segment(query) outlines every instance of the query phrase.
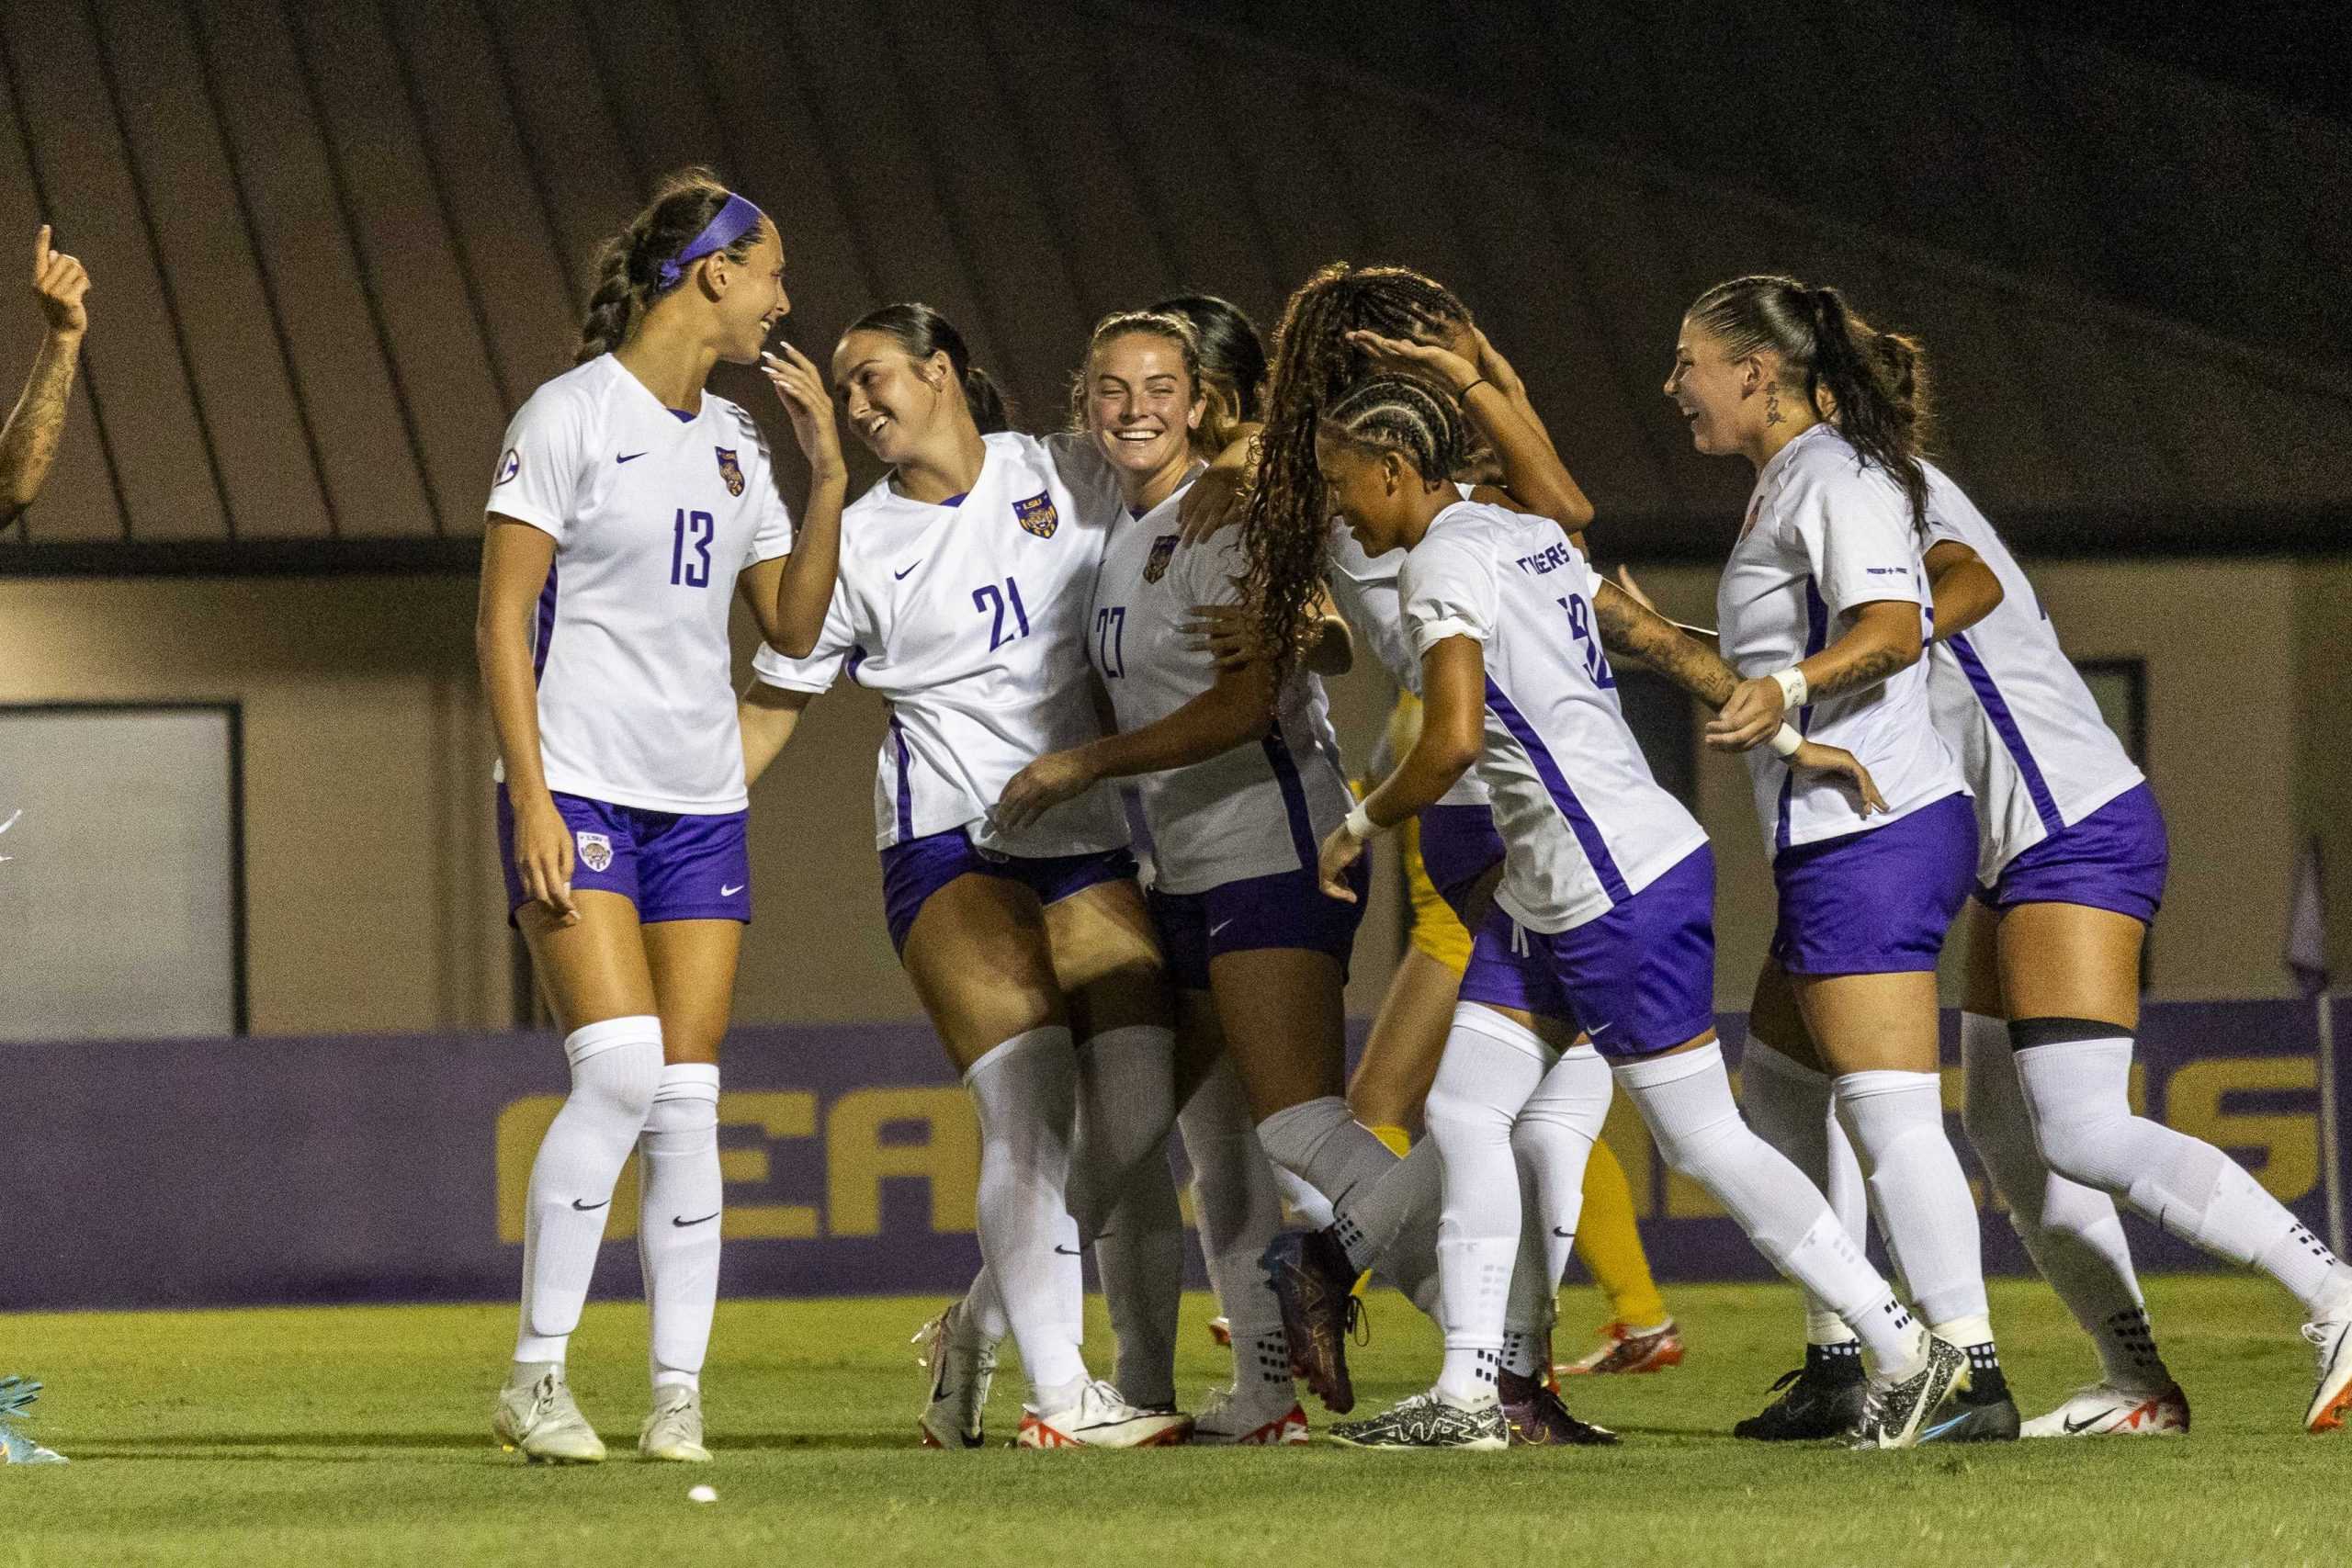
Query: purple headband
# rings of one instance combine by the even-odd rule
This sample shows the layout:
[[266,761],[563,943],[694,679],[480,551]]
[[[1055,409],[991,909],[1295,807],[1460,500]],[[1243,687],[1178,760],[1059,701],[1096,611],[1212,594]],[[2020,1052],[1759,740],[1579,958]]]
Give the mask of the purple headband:
[[730,193],[718,213],[675,258],[661,263],[658,271],[659,288],[664,291],[673,288],[683,279],[686,266],[704,257],[725,250],[756,227],[763,215],[760,209],[739,195]]

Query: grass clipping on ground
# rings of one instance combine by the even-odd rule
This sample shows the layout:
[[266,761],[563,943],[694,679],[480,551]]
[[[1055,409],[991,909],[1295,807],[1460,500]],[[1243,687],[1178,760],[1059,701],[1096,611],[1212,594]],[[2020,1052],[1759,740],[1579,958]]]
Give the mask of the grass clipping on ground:
[[[526,1467],[493,1448],[487,1421],[512,1335],[512,1307],[411,1308],[15,1316],[5,1366],[49,1383],[29,1429],[75,1462],[0,1473],[0,1563],[561,1565],[750,1563],[979,1565],[1058,1563],[1368,1565],[1564,1561],[1599,1564],[2094,1564],[2341,1562],[2349,1439],[2308,1437],[2300,1426],[2313,1369],[2291,1303],[2264,1281],[2196,1277],[2149,1283],[2160,1346],[2191,1397],[2196,1429],[2188,1439],[2080,1439],[1873,1454],[1736,1443],[1726,1433],[1798,1357],[1797,1302],[1782,1286],[1677,1287],[1668,1292],[1690,1348],[1682,1368],[1644,1377],[1570,1380],[1570,1406],[1623,1435],[1621,1448],[1475,1454],[1182,1450],[1125,1453],[1008,1451],[1023,1385],[1010,1347],[989,1413],[990,1448],[968,1454],[919,1450],[913,1423],[924,1385],[907,1339],[938,1301],[748,1302],[722,1305],[705,1381],[712,1466],[656,1466],[635,1459],[635,1432],[648,1404],[641,1307],[592,1306],[574,1343],[573,1386],[614,1454],[601,1468]],[[2007,1371],[2029,1418],[2098,1374],[2090,1348],[2039,1285],[2001,1282],[1993,1303]],[[1374,1294],[1372,1344],[1352,1353],[1361,1415],[1427,1385],[1436,1369],[1436,1331],[1398,1297]],[[1189,1399],[1230,1373],[1206,1332],[1207,1297],[1186,1298],[1179,1379]],[[1590,1292],[1564,1296],[1560,1357],[1581,1354],[1602,1310]],[[1089,1359],[1107,1371],[1111,1341],[1099,1298],[1090,1302]],[[718,1489],[715,1505],[687,1500],[700,1483]]]

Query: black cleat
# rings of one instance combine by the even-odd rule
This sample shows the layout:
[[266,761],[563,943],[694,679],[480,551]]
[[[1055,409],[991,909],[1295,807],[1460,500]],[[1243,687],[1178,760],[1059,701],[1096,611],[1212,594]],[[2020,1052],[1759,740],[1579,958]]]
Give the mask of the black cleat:
[[1510,1446],[1605,1446],[1617,1444],[1620,1439],[1613,1431],[1579,1418],[1567,1410],[1557,1393],[1537,1377],[1503,1371],[1498,1374],[1498,1388],[1500,1404],[1510,1431]]
[[1917,1439],[1920,1444],[2017,1440],[2020,1435],[2020,1415],[2000,1370],[1996,1367],[1973,1371],[1945,1399],[1922,1427]]
[[1771,1387],[1781,1396],[1755,1416],[1737,1422],[1732,1431],[1736,1438],[1766,1441],[1818,1440],[1849,1437],[1858,1428],[1865,1410],[1866,1381],[1858,1353],[1808,1345],[1804,1365],[1783,1375]]
[[1337,1238],[1328,1230],[1312,1233],[1285,1232],[1277,1235],[1261,1256],[1261,1263],[1279,1304],[1292,1370],[1333,1414],[1346,1414],[1353,1408],[1353,1392],[1345,1359],[1346,1338],[1362,1325],[1362,1302],[1351,1293],[1357,1273]]

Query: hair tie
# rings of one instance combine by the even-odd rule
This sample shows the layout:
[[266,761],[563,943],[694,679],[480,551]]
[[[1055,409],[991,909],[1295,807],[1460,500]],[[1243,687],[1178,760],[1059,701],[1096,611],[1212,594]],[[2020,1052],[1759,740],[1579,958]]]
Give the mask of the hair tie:
[[676,257],[661,263],[657,271],[658,287],[662,292],[676,287],[684,276],[685,268],[701,258],[725,250],[756,228],[763,216],[760,209],[741,196],[729,193],[720,209]]

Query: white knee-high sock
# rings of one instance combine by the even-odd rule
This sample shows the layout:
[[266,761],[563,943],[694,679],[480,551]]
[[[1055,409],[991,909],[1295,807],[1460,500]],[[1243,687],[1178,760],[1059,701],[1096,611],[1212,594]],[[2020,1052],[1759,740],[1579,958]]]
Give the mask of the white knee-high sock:
[[1279,1166],[1270,1166],[1281,1200],[1299,1226],[1308,1230],[1319,1230],[1330,1227],[1336,1217],[1331,1203],[1319,1190],[1289,1170]]
[[2095,1344],[2105,1381],[2119,1388],[2154,1393],[2174,1381],[2157,1351],[2120,1219],[2108,1194],[2057,1175],[2046,1166],[2036,1143],[2005,1020],[1963,1012],[1962,1041],[1966,1087],[1962,1124],[1996,1191],[2007,1205],[2011,1224],[2035,1267]]
[[1921,1316],[1938,1332],[1954,1334],[1971,1349],[1991,1340],[1983,1274],[1981,1235],[1973,1195],[1944,1128],[1939,1074],[1879,1069],[1840,1075],[1833,1082],[1840,1118],[1864,1163],[1868,1186],[1890,1249]]
[[1524,1149],[1515,1146],[1514,1155],[1520,1188],[1522,1222],[1503,1313],[1503,1341],[1499,1357],[1499,1370],[1524,1379],[1547,1376],[1551,1333],[1556,1311],[1556,1280],[1549,1277],[1549,1252],[1535,1170]]
[[1258,1133],[1270,1158],[1321,1192],[1333,1207],[1335,1230],[1352,1264],[1360,1270],[1374,1267],[1407,1224],[1437,1203],[1437,1158],[1418,1149],[1401,1159],[1354,1117],[1343,1099],[1332,1095],[1306,1101],[1277,1112],[1259,1123]]
[[1609,1066],[1589,1043],[1562,1054],[1521,1110],[1511,1134],[1514,1150],[1533,1180],[1533,1203],[1525,1228],[1543,1242],[1544,1293],[1548,1301],[1563,1278],[1572,1251],[1582,1208],[1584,1176],[1590,1151],[1607,1117],[1614,1087]]
[[983,1141],[977,1201],[980,1245],[1031,1386],[1032,1403],[1041,1412],[1065,1408],[1086,1380],[1086,1370],[1070,1318],[1072,1278],[1081,1268],[1068,1205],[1067,1186],[1074,1127],[1077,1071],[1069,1029],[1050,1024],[1018,1034],[986,1052],[966,1074],[965,1083],[975,1098]]
[[1702,1185],[1727,1211],[1769,1260],[1849,1325],[1883,1373],[1913,1365],[1925,1343],[1924,1327],[1913,1320],[1798,1168],[1747,1126],[1732,1099],[1719,1045],[1712,1044],[1691,1051],[1615,1066],[1616,1078],[1640,1111],[1668,1166]]
[[592,1023],[571,1032],[563,1043],[571,1071],[571,1089],[535,1156],[526,1202],[521,1322],[514,1359],[527,1366],[562,1361],[584,1304],[616,1182],[652,1106],[662,1066],[661,1024],[657,1016],[633,1015]]
[[[1833,1115],[1831,1077],[1795,1060],[1750,1033],[1743,1056],[1740,1106],[1753,1132],[1786,1157],[1826,1200],[1858,1250],[1866,1247],[1866,1208],[1859,1167]],[[1806,1338],[1809,1345],[1828,1346],[1850,1343],[1855,1336],[1837,1312],[1809,1292],[1804,1296]]]
[[1114,1382],[1129,1403],[1147,1407],[1175,1404],[1174,1364],[1183,1276],[1185,1236],[1181,1205],[1163,1142],[1140,1167],[1129,1173],[1124,1191],[1094,1240],[1096,1262],[1115,1340]]
[[1211,1285],[1230,1328],[1236,1388],[1246,1391],[1261,1383],[1292,1383],[1279,1305],[1260,1265],[1260,1258],[1283,1224],[1283,1206],[1275,1174],[1253,1127],[1247,1098],[1229,1061],[1221,1058],[1180,1113],[1179,1122],[1194,1176],[1193,1188],[1201,1245]]
[[676,1384],[697,1389],[715,1311],[721,1254],[722,1190],[717,1134],[720,1072],[715,1064],[681,1063],[663,1066],[651,1109],[639,1140],[640,1186],[639,1253],[650,1322],[650,1363],[653,1387]]
[[2092,1038],[2077,1021],[2030,1020],[2012,1023],[2012,1039],[2033,1042],[2016,1053],[2017,1066],[2040,1150],[2053,1171],[2120,1198],[2167,1231],[2216,1257],[2267,1273],[2296,1297],[2310,1316],[2320,1317],[2352,1297],[2352,1270],[2227,1155],[2202,1141],[2131,1111],[2127,1094],[2132,1040],[2120,1033]]
[[1440,1280],[1439,1314],[1445,1350],[1436,1392],[1455,1404],[1478,1404],[1495,1398],[1511,1284],[1523,1236],[1520,1164],[1512,1147],[1513,1124],[1556,1058],[1535,1034],[1488,1008],[1466,1002],[1459,1005],[1424,1111],[1428,1145],[1436,1149],[1442,1178],[1442,1218],[1436,1250]]

